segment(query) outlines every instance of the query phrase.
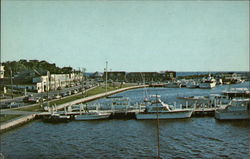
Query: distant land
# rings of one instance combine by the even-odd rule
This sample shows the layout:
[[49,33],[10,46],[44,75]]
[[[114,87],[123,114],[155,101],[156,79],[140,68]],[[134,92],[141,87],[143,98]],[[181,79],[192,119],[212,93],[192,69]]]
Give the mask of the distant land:
[[[15,74],[19,72],[30,70],[34,70],[42,74],[46,74],[49,70],[50,73],[62,73],[79,72],[79,68],[77,68],[75,69],[69,66],[67,67],[59,67],[54,63],[50,63],[44,60],[29,60],[21,59],[18,61],[10,61],[2,62],[1,65],[3,65],[5,68],[5,76],[8,77],[10,76],[10,69],[11,69],[13,74]],[[205,71],[190,71],[180,72],[176,71],[176,75],[177,77],[184,76],[202,75],[207,74],[226,73],[230,72],[241,73],[246,73],[249,71],[215,71],[211,72]],[[85,73],[88,77],[89,76],[95,72],[87,72]],[[123,70],[123,71],[128,72],[128,71]],[[97,71],[100,72],[104,72],[102,71]],[[161,71],[163,70],[159,70],[157,71]],[[112,70],[115,71],[117,70]]]

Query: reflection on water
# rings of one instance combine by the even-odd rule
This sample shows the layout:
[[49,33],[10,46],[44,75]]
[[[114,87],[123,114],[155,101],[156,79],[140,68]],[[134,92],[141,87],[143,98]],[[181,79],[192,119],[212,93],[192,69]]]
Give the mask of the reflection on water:
[[[145,120],[113,120],[72,122],[57,124],[44,123],[38,120],[30,123],[24,126],[5,133],[1,135],[1,152],[6,157],[10,159],[21,158],[52,158],[50,159],[61,158],[155,158],[157,153],[156,120],[149,121]],[[236,158],[245,159],[249,158],[249,121],[230,121],[222,122],[210,117],[195,118],[176,120],[160,120],[160,138],[161,154],[162,158],[230,158],[234,159]],[[163,88],[149,89],[149,93],[154,93],[156,92],[169,101],[176,101],[177,92],[190,95],[204,95],[208,92],[219,92],[225,89],[224,85],[211,90],[191,89],[175,89]],[[118,94],[131,97],[133,101],[143,99],[143,89],[138,89]],[[97,102],[105,102],[107,99],[102,99]]]

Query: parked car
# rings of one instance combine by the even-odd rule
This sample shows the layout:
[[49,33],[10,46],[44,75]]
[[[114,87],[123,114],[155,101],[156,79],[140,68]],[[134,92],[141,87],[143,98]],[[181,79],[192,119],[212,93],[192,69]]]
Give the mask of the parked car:
[[8,105],[10,104],[6,103],[0,102],[0,107],[1,109],[8,108]]
[[68,96],[67,92],[64,92],[60,93],[60,96],[63,97]]
[[58,94],[57,93],[54,97],[54,99],[58,99],[62,97]]
[[78,93],[78,91],[76,90],[72,90],[71,93],[74,94]]
[[15,108],[20,106],[20,103],[12,102],[7,106],[10,108]]
[[68,91],[67,94],[69,97],[71,95],[71,91]]
[[35,97],[31,94],[23,98],[23,102],[28,103],[38,103],[40,98],[39,97]]

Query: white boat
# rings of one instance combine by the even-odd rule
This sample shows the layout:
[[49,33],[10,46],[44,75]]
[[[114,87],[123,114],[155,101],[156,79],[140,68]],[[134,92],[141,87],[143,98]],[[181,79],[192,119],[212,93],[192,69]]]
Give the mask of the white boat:
[[231,88],[231,89],[227,91],[223,91],[223,94],[230,97],[230,98],[237,97],[243,97],[250,98],[250,90],[247,88]]
[[216,85],[216,80],[210,76],[208,78],[204,78],[199,85],[200,88],[209,88],[207,89],[214,88]]
[[69,115],[65,115],[57,113],[52,113],[52,114],[48,116],[44,116],[43,121],[48,122],[56,122],[54,123],[61,122],[67,122],[71,120],[69,119],[71,119]]
[[176,81],[177,82],[172,82],[166,83],[164,87],[169,88],[181,88],[181,83]]
[[199,88],[199,84],[196,82],[192,80],[188,82],[187,81],[186,87],[189,88]]
[[217,109],[215,112],[215,118],[219,120],[226,120],[243,119],[250,119],[250,99],[233,99],[231,103],[227,105],[224,109]]
[[151,99],[146,108],[144,112],[140,112],[136,114],[136,119],[173,119],[190,118],[192,114],[193,110],[194,109],[177,109],[173,107],[175,106],[171,106],[161,101],[159,95],[155,95],[157,96],[150,96]]
[[90,112],[87,106],[88,105],[79,104],[81,105],[78,105],[80,113],[81,114],[77,115],[74,116],[75,120],[96,120],[105,119],[109,118],[109,117],[111,113],[101,112],[99,110],[100,105],[98,104],[99,105],[94,105],[96,106],[96,110],[94,111],[92,111]]
[[89,112],[90,113],[84,113],[79,115],[75,115],[75,120],[95,120],[108,119],[111,113],[94,112],[93,113]]

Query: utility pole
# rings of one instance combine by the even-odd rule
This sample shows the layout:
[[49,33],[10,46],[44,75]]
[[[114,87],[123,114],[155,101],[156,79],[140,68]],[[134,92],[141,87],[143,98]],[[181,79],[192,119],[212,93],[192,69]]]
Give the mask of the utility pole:
[[107,78],[108,65],[108,61],[106,61],[106,70],[105,68],[106,74],[106,79],[105,77],[106,81],[105,79],[106,84],[104,85],[106,85],[105,89],[106,87],[105,91],[105,95],[107,95],[107,82],[108,76]]
[[[82,68],[82,97],[83,95],[83,86],[84,82],[83,82],[85,77],[85,73],[86,69],[84,68]],[[85,96],[86,94],[86,90],[84,88]]]
[[10,67],[10,71],[11,85],[11,96],[13,100],[13,84],[12,73],[12,69]]
[[[160,159],[160,131],[159,128],[160,130],[159,125],[159,110],[158,103],[157,104],[157,159]],[[156,102],[158,102],[158,97],[157,93],[156,96]]]

